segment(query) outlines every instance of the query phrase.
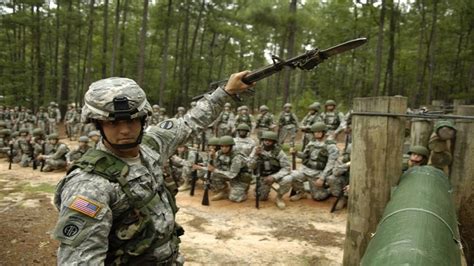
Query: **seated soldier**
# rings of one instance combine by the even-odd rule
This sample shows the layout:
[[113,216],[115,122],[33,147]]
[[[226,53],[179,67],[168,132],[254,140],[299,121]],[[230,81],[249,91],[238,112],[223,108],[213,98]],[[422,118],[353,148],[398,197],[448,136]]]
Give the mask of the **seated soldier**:
[[[213,165],[208,165],[208,169],[212,174],[212,189],[216,194],[210,199],[214,201],[228,198],[230,200],[236,202],[241,202],[247,200],[247,194],[251,180],[251,175],[248,169],[246,159],[244,155],[233,150],[235,143],[231,136],[222,136],[219,141],[220,149],[216,154],[216,158]],[[210,156],[213,157],[212,150]],[[230,193],[229,190],[229,184],[230,186]]]
[[88,132],[88,135],[87,135],[90,140],[90,144],[92,148],[96,148],[96,147],[100,140],[101,135],[100,135],[99,131],[95,130]]
[[302,198],[305,193],[305,188],[304,183],[308,181],[309,187],[308,189],[313,199],[318,201],[327,199],[329,196],[329,192],[326,187],[326,180],[330,175],[339,156],[339,151],[334,141],[326,139],[327,127],[323,122],[316,122],[311,128],[314,138],[306,146],[303,152],[296,152],[295,148],[290,148],[290,153],[296,153],[296,156],[303,160],[303,166],[301,170],[292,171],[291,175],[293,182],[293,190],[297,193],[290,198],[291,201],[296,201]]
[[[260,139],[262,144],[254,148],[249,159],[249,166],[253,169],[259,167],[258,171],[260,175],[259,199],[263,201],[267,200],[271,189],[274,188],[277,193],[275,201],[276,204],[279,209],[284,209],[286,206],[282,198],[290,189],[292,180],[290,174],[290,163],[286,155],[278,143],[278,138],[277,133],[270,131],[264,131],[262,134]],[[280,185],[276,188],[273,187],[273,183]]]
[[81,158],[88,150],[92,148],[89,144],[89,138],[86,136],[80,136],[78,140],[79,144],[77,148],[67,153],[66,156],[67,169],[74,164],[74,162]]
[[[197,151],[189,149],[187,145],[183,143],[183,144],[178,145],[177,149],[177,153],[171,157],[171,162],[172,160],[174,170],[177,172],[177,176],[182,180],[183,184],[178,187],[178,191],[185,191],[191,189],[192,174],[192,168],[193,164],[200,163],[201,159]],[[204,175],[200,173],[200,176]]]
[[49,143],[46,146],[45,154],[37,156],[39,161],[44,160],[44,166],[43,171],[46,172],[64,168],[66,167],[66,155],[69,150],[66,144],[59,142],[59,137],[57,133],[52,134],[48,135],[48,139]]
[[24,128],[20,129],[20,135],[17,141],[17,143],[21,157],[20,162],[19,162],[21,167],[28,167],[31,165],[33,156],[33,149],[31,141],[31,136],[27,128]]
[[45,137],[44,130],[38,127],[38,128],[33,129],[33,137],[31,141],[33,149],[33,155],[35,159],[33,162],[33,169],[37,169],[35,168],[37,167],[39,162],[37,158],[38,158],[39,155],[44,154],[45,146],[45,141],[46,143]]

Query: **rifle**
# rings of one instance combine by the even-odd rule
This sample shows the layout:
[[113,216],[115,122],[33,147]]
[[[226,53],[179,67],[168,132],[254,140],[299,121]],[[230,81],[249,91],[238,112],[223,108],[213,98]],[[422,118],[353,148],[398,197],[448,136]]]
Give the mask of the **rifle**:
[[36,170],[37,169],[36,160],[34,156],[34,149],[30,139],[29,141],[28,139],[28,145],[30,150],[30,154],[29,155],[32,161],[33,165],[33,170]]
[[[296,153],[293,153],[292,156],[292,170],[296,170]],[[290,197],[296,195],[296,191],[292,188],[290,192]]]
[[206,141],[206,131],[207,130],[203,129],[201,135],[201,151],[203,152],[205,151]]
[[[43,172],[43,169],[45,165],[45,160],[43,159],[42,158],[41,163],[40,172]],[[42,150],[41,154],[45,154],[45,141],[43,141],[42,146]]]
[[[332,47],[325,50],[321,50],[317,48],[307,51],[304,53],[296,56],[287,60],[282,59],[272,54],[272,59],[273,63],[257,70],[252,71],[242,78],[242,82],[249,85],[255,82],[263,79],[283,70],[286,67],[293,69],[298,68],[302,70],[311,70],[330,57],[340,53],[342,53],[360,46],[367,42],[367,38],[360,38],[351,40]],[[215,90],[219,86],[225,84],[228,80],[221,80],[210,84],[211,91],[209,93]],[[208,93],[204,93],[204,94],[194,97],[193,100],[198,100]],[[238,101],[242,101],[238,94],[231,96]],[[252,89],[250,92],[254,92]]]
[[[197,179],[198,179],[197,173],[197,169],[195,170],[193,170],[191,174],[192,178],[191,183],[190,196],[194,196],[195,188]],[[200,152],[196,151],[196,156],[194,162],[194,164],[196,164],[198,163],[199,153]]]
[[260,197],[260,193],[261,171],[260,173],[261,165],[261,160],[259,159],[257,159],[257,165],[255,170],[256,182],[255,192],[256,196],[256,205],[255,205],[258,210],[259,208]]
[[9,161],[9,165],[8,169],[11,170],[11,168],[13,160],[13,143],[10,143],[9,148],[10,148]]
[[331,213],[333,213],[336,209],[336,207],[338,203],[342,198],[343,196],[344,198],[344,193],[345,192],[341,191],[336,200],[332,206],[330,212]]
[[[209,206],[209,196],[208,192],[210,188],[211,171],[207,171],[206,177],[204,185],[204,192],[202,200],[202,205],[207,206]],[[213,161],[214,160],[210,159],[208,165],[213,165]]]

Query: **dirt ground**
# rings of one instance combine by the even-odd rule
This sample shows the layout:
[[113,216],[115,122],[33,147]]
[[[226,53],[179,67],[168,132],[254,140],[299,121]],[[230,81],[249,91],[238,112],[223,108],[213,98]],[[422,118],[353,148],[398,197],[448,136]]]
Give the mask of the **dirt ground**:
[[[343,245],[347,214],[346,209],[330,214],[329,211],[336,198],[332,198],[325,202],[316,202],[310,199],[305,199],[298,202],[290,202],[286,199],[287,207],[286,211],[280,211],[274,204],[273,198],[276,194],[271,194],[269,201],[260,203],[260,209],[256,210],[254,198],[251,194],[246,202],[238,204],[227,201],[210,202],[210,206],[201,206],[202,187],[199,183],[195,196],[191,197],[188,192],[178,194],[177,199],[180,210],[177,217],[178,222],[185,228],[186,232],[182,238],[181,251],[186,258],[187,265],[229,265],[253,264],[260,265],[338,265],[342,263]],[[0,239],[3,244],[0,248],[0,265],[55,265],[57,242],[50,237],[57,218],[57,212],[52,203],[52,197],[56,184],[65,172],[44,173],[12,164],[12,170],[8,170],[8,163],[6,159],[0,159]]]

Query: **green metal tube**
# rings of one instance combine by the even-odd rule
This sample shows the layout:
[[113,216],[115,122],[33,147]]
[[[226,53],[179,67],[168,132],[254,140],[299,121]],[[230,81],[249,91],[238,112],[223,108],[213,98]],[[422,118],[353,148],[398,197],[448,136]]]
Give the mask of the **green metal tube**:
[[412,167],[401,176],[400,183],[392,194],[392,198],[387,205],[375,235],[370,242],[362,259],[361,265],[415,265],[419,266],[446,265],[454,266],[461,265],[460,246],[460,240],[456,215],[451,193],[451,186],[447,176],[440,170],[430,166]]

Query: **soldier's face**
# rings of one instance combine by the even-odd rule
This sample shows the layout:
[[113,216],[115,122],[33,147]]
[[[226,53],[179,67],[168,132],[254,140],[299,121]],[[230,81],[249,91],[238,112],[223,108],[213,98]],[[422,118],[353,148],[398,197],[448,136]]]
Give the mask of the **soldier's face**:
[[313,135],[315,139],[319,139],[318,140],[323,138],[324,136],[324,132],[320,131],[316,132],[314,132]]
[[88,143],[86,142],[79,142],[79,146],[82,148],[86,147]]
[[58,140],[56,139],[50,139],[49,142],[52,146],[53,145],[57,144]]
[[127,144],[134,143],[137,139],[140,134],[141,130],[141,122],[140,118],[136,118],[131,120],[107,121],[100,121],[103,131],[106,136],[108,141],[113,144]]
[[419,165],[421,164],[423,160],[423,156],[419,154],[415,153],[411,153],[410,156],[409,161],[410,159],[411,165]]
[[185,152],[187,148],[188,147],[182,146],[178,146],[177,150],[179,154],[181,154]]
[[247,114],[248,110],[246,109],[242,109],[241,112],[243,114]]
[[223,154],[227,154],[230,153],[231,149],[232,146],[228,145],[222,145],[221,148],[221,150]]
[[286,112],[290,112],[291,110],[291,108],[289,107],[285,107],[284,110]]
[[247,135],[247,131],[243,130],[239,130],[238,132],[240,137],[243,138],[245,138]]
[[273,140],[265,139],[263,140],[263,144],[265,147],[269,147],[273,146],[274,142]]
[[328,110],[329,112],[334,110],[335,109],[335,105],[327,105],[326,108],[327,112]]

